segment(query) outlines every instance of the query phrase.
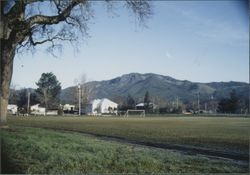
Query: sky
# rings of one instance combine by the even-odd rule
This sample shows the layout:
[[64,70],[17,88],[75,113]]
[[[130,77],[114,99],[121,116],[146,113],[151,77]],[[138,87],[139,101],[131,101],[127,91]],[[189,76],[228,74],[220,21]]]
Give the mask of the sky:
[[145,21],[146,26],[140,25],[133,14],[124,8],[115,8],[112,12],[108,12],[103,2],[95,2],[93,7],[94,13],[94,17],[90,22],[88,26],[89,37],[84,39],[78,46],[78,53],[75,48],[68,44],[64,43],[62,53],[55,57],[46,52],[46,45],[37,47],[36,52],[32,54],[30,52],[19,54],[15,57],[12,84],[17,88],[31,87],[36,89],[36,83],[44,72],[53,72],[61,83],[63,89],[64,88],[75,85],[76,79],[80,79],[81,75],[85,74],[88,81],[97,81],[110,79],[133,72],[144,73],[153,73],[170,76],[177,79],[198,82],[235,81],[248,82],[249,78],[249,22],[246,4],[240,1],[152,1],[153,15]]

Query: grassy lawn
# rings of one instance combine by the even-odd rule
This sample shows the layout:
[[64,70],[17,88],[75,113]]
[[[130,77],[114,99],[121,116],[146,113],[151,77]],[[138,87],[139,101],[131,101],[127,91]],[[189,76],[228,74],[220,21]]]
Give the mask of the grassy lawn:
[[[193,173],[197,172],[202,173],[207,172],[211,173],[228,172],[248,172],[248,164],[241,164],[228,160],[217,160],[199,156],[184,155],[176,152],[160,149],[153,149],[129,144],[125,144],[109,141],[100,140],[96,138],[87,136],[79,133],[56,131],[45,129],[14,126],[14,124],[25,125],[32,125],[60,127],[69,127],[84,130],[85,126],[88,131],[94,127],[100,127],[100,131],[104,132],[104,128],[110,128],[109,133],[116,133],[118,128],[114,124],[118,124],[122,127],[121,121],[125,122],[125,128],[131,128],[130,123],[134,120],[135,122],[139,119],[122,120],[115,119],[67,118],[26,118],[14,119],[8,118],[11,123],[10,128],[0,130],[2,144],[2,149],[3,173],[52,174],[105,173],[161,173],[177,173],[184,172]],[[144,125],[144,130],[147,134],[146,127],[150,128],[154,127],[158,128],[155,120],[142,119],[143,122],[148,123],[147,127]],[[135,123],[133,126],[140,125]],[[100,126],[103,122],[103,127]],[[159,128],[162,130],[160,124]],[[156,120],[162,121],[163,119]]]
[[240,118],[210,117],[174,117],[130,118],[93,117],[37,117],[9,117],[8,120],[10,126],[26,126],[41,127],[63,129],[86,132],[87,133],[91,133],[112,136],[116,136],[128,139],[152,142],[157,143],[169,143],[196,146],[217,150],[228,151],[238,153],[249,154],[249,138],[250,118]]

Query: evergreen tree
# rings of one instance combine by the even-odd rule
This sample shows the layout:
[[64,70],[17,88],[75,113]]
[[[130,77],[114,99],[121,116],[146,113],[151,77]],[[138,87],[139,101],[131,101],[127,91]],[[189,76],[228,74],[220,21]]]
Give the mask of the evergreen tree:
[[231,113],[235,113],[238,112],[239,103],[239,99],[237,95],[235,90],[233,90],[230,94],[230,111]]
[[57,79],[55,75],[51,72],[49,73],[44,73],[42,74],[40,79],[39,80],[36,84],[38,87],[36,90],[38,97],[41,103],[41,104],[45,106],[46,110],[49,108],[57,108],[59,103],[59,97],[61,90],[61,85],[59,81]]
[[127,108],[130,109],[134,109],[135,107],[135,101],[131,95],[129,94],[128,93],[127,100]]
[[230,98],[225,98],[221,99],[218,105],[218,112],[227,113],[234,113],[238,112],[239,102],[239,97],[237,95],[235,90],[232,90],[231,94],[230,92]]
[[144,96],[144,107],[147,113],[149,111],[150,99],[149,93],[147,90]]

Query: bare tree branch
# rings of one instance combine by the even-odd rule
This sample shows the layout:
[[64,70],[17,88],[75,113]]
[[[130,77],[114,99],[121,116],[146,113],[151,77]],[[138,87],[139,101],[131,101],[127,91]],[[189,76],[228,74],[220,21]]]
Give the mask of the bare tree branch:
[[152,15],[151,7],[148,0],[126,0],[127,5],[128,9],[131,9],[135,15],[137,15],[140,22],[144,23],[144,20]]
[[[16,32],[21,31],[23,32],[18,35],[23,36],[23,38],[19,38],[18,42],[19,44],[24,41],[28,36],[30,45],[36,46],[37,45],[54,40],[62,40],[66,36],[64,31],[64,36],[60,36],[56,35],[48,37],[40,41],[34,41],[33,35],[35,31],[32,30],[37,26],[41,26],[57,24],[63,22],[73,27],[73,28],[77,27],[82,34],[86,34],[87,26],[84,22],[88,21],[89,19],[88,15],[86,15],[86,10],[84,13],[83,8],[78,8],[80,9],[79,14],[72,14],[72,9],[78,5],[82,5],[82,7],[87,6],[87,0],[74,0],[70,1],[64,0],[49,0],[54,4],[58,11],[58,15],[51,16],[39,15],[41,14],[32,16],[26,20],[19,22],[19,25],[15,25],[15,29],[13,33],[12,38],[17,39]],[[149,16],[151,12],[150,10],[150,6],[147,0],[126,0],[127,7],[133,11],[138,17],[142,21]],[[27,5],[36,2],[41,2],[44,0],[21,0],[19,5],[23,4]],[[49,31],[44,32],[44,26],[40,32],[44,34]],[[74,39],[65,38],[64,40],[73,41]],[[72,31],[68,28],[68,33],[72,33],[76,31]],[[14,23],[17,24],[17,22]],[[43,36],[45,35],[40,35]]]
[[81,3],[83,3],[86,1],[84,0],[72,0],[72,1],[68,6],[68,7],[63,10],[59,15],[51,16],[37,15],[30,17],[27,21],[31,27],[36,24],[57,24],[62,21],[65,21],[66,18],[70,16],[71,11],[73,8]]
[[30,35],[29,39],[32,45],[34,46],[45,43],[45,42],[49,42],[50,41],[51,42],[55,40],[70,41],[74,39],[71,38],[67,38],[63,36],[62,37],[58,36],[55,36],[51,38],[45,39],[41,41],[37,41],[35,42],[32,37],[32,35]]
[[60,0],[53,0],[54,3],[58,11],[58,14],[60,14],[62,10],[61,5],[62,1]]

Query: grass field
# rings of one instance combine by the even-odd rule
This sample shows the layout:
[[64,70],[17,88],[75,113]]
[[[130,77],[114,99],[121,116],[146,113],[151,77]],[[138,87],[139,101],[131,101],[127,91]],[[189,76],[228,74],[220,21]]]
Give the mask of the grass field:
[[[195,146],[207,148],[214,150],[226,150],[237,153],[249,154],[249,136],[250,118],[198,117],[181,117],[127,118],[93,117],[8,117],[10,129],[1,131],[5,150],[5,156],[9,163],[16,167],[11,170],[17,170],[17,173],[58,173],[67,172],[71,173],[94,172],[110,173],[111,172],[128,173],[163,172],[207,172],[211,173],[220,172],[248,172],[248,162],[240,163],[235,161],[222,159],[218,160],[199,155],[193,156],[167,150],[138,146],[134,146],[129,144],[102,140],[79,133],[78,132],[88,133],[119,137],[131,140],[135,140],[159,143],[168,143]],[[29,127],[36,127],[60,129],[60,130],[53,130],[34,128]],[[76,131],[76,132],[66,132],[61,130]]]
[[111,136],[116,136],[128,139],[164,143],[169,143],[191,145],[223,150],[227,149],[234,152],[249,153],[249,142],[250,118],[240,118],[208,117],[159,117],[149,118],[151,117],[143,118],[121,118],[99,117],[11,117],[9,120],[10,125],[39,127],[63,129]]

